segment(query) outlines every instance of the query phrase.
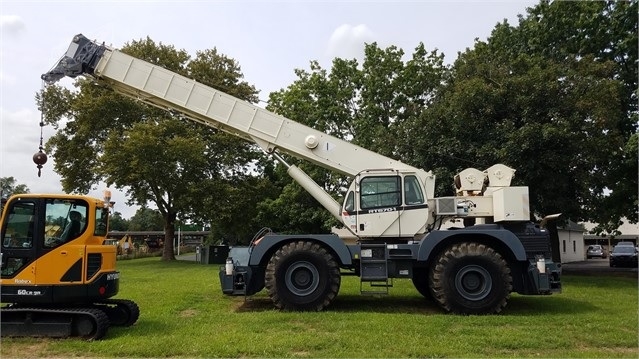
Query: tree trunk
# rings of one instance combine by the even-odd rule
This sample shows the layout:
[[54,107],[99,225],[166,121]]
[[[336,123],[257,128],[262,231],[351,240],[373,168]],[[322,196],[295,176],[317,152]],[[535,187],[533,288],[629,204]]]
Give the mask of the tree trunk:
[[165,223],[164,230],[165,234],[163,251],[162,256],[162,261],[171,261],[176,260],[174,252],[174,247],[175,229],[174,225],[175,223],[176,215],[170,212],[165,218]]

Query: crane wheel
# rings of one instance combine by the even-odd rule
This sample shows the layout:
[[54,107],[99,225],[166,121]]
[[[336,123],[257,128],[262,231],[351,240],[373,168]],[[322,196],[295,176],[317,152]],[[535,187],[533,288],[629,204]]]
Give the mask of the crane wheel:
[[419,293],[427,299],[432,300],[433,298],[430,290],[429,279],[429,272],[428,268],[414,268],[412,280],[413,284]]
[[265,274],[265,286],[271,299],[277,308],[286,310],[305,311],[321,311],[330,304],[336,296],[339,290],[341,281],[339,266],[332,255],[323,247],[311,241],[297,241],[283,245],[273,254],[267,266]]
[[512,276],[507,263],[499,253],[486,245],[472,242],[465,242],[453,245],[442,252],[433,264],[429,279],[431,293],[433,297],[445,311],[460,314],[486,314],[499,313],[506,305],[512,289]]

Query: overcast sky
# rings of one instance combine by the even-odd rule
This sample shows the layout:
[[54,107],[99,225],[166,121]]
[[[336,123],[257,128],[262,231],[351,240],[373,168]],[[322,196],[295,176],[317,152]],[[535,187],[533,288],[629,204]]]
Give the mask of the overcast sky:
[[[496,24],[506,19],[512,24],[517,24],[517,14],[525,14],[526,8],[535,5],[536,1],[305,1],[56,1],[0,0],[0,177],[13,176],[18,182],[26,184],[32,192],[62,193],[60,178],[53,170],[53,159],[51,155],[39,178],[31,157],[38,151],[40,131],[40,116],[33,98],[43,85],[39,75],[48,71],[65,52],[73,36],[78,33],[118,48],[127,42],[147,37],[189,52],[214,48],[239,62],[246,81],[260,90],[260,99],[267,100],[269,93],[286,87],[295,80],[294,68],[308,69],[310,60],[317,60],[327,69],[334,57],[362,58],[364,43],[376,42],[383,47],[395,45],[410,55],[421,41],[428,51],[436,49],[445,54],[447,63],[452,63],[459,52],[473,46],[475,39],[485,40]],[[126,219],[134,214],[136,208],[126,207],[124,193],[112,188],[116,208]],[[100,197],[104,188],[99,185],[89,194]],[[45,142],[53,129],[45,127]]]

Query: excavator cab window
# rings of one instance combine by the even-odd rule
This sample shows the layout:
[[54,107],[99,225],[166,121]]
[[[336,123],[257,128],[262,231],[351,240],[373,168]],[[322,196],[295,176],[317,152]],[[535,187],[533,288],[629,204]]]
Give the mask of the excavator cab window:
[[108,228],[109,212],[108,208],[103,208],[97,207],[95,217],[95,226],[94,235],[103,237],[107,235]]
[[35,215],[35,203],[31,202],[19,202],[11,208],[11,212],[9,213],[7,222],[2,234],[3,238],[3,248],[30,248],[33,244],[33,235]]
[[45,235],[44,248],[51,248],[70,241],[80,236],[86,228],[87,220],[88,206],[84,201],[78,200],[73,201],[55,200],[51,199],[46,201],[45,226]]
[[1,272],[2,276],[12,276],[24,267],[29,260],[28,250],[33,246],[36,206],[35,202],[29,201],[19,201],[14,203],[9,210],[6,222],[2,229],[2,265]]

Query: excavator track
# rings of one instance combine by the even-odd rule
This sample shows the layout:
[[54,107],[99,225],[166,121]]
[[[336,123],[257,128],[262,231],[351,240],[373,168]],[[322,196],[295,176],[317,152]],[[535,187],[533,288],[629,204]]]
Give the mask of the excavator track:
[[109,327],[109,319],[106,313],[99,309],[92,307],[32,307],[14,305],[1,308],[0,312],[1,320],[1,337],[45,337],[60,338],[77,337],[88,340],[97,340],[105,336]]
[[120,326],[127,327],[133,325],[138,320],[140,312],[137,304],[131,300],[123,299],[109,299],[94,304],[94,308],[101,310],[108,316],[110,326]]

